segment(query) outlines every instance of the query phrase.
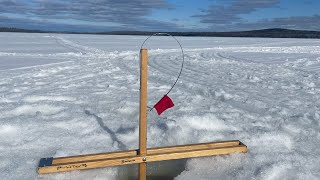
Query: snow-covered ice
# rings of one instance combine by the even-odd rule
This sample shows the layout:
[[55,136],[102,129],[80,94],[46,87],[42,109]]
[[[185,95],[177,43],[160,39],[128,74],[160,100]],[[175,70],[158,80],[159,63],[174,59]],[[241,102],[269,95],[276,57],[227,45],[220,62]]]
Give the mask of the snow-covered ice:
[[[177,85],[170,94],[176,106],[159,116],[153,111],[148,114],[148,147],[153,147],[238,139],[245,143],[249,149],[248,153],[162,162],[150,167],[149,175],[165,176],[167,172],[178,180],[209,179],[320,179],[320,40],[302,39],[234,38],[177,37],[181,42],[185,52],[185,68]],[[37,175],[36,168],[40,158],[125,150],[138,148],[139,80],[139,51],[140,45],[146,37],[140,36],[116,36],[47,34],[0,33],[0,178],[9,180],[24,179],[124,179],[128,176],[136,175],[135,167],[116,167],[43,175]],[[177,43],[168,37],[155,37],[147,45],[150,57],[149,62],[148,103],[151,107],[169,90],[179,72],[181,64],[181,56]]]

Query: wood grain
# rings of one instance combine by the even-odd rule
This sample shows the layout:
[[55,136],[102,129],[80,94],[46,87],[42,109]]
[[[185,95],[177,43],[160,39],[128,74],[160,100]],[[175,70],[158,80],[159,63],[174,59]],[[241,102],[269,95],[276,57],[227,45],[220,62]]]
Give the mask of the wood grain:
[[[104,159],[93,160],[85,161],[81,161],[70,163],[56,164],[51,166],[39,167],[37,172],[41,174],[48,173],[61,172],[68,171],[84,169],[88,169],[104,167],[134,164],[145,164],[149,162],[177,159],[191,158],[216,155],[228,154],[236,152],[240,152],[244,153],[247,152],[247,147],[239,141],[237,145],[231,145],[229,141],[225,147],[221,146],[215,147],[206,147],[201,143],[202,149],[195,149],[195,147],[200,148],[197,144],[189,146],[188,145],[182,146],[178,146],[181,150],[174,150],[174,146],[168,148],[173,150],[171,152],[167,149],[164,151],[158,151],[157,154],[155,150],[152,154],[146,154],[145,159],[139,155],[120,157]],[[222,145],[223,143],[216,142],[216,145]],[[142,170],[144,174],[144,167],[142,167]],[[183,151],[181,147],[185,147]]]
[[[143,159],[147,154],[147,89],[148,69],[148,50],[146,49],[141,49],[140,52],[140,96],[139,127],[139,150],[138,155],[142,157]],[[139,166],[139,180],[146,180],[146,163],[141,163]]]

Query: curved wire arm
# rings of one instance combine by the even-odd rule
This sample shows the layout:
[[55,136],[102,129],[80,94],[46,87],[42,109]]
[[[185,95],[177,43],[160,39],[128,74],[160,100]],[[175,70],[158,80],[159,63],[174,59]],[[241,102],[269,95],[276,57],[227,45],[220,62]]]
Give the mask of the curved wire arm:
[[[144,45],[151,37],[159,35],[164,35],[172,37],[178,44],[180,47],[182,55],[182,62],[181,66],[180,71],[177,78],[174,83],[169,90],[165,95],[168,95],[172,90],[175,86],[179,79],[182,73],[184,64],[184,59],[185,61],[184,55],[185,57],[183,49],[181,44],[175,37],[168,33],[155,33],[151,35],[145,39],[141,45],[140,49],[142,49]],[[154,107],[150,108],[152,107],[146,106],[150,109],[147,111],[152,111]],[[139,54],[141,57],[141,50]]]

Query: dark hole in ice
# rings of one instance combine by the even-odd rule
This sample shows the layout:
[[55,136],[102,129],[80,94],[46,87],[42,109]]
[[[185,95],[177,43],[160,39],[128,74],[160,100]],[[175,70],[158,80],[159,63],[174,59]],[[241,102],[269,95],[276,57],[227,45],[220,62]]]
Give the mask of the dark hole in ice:
[[[187,159],[181,159],[179,160],[173,160],[163,161],[157,162],[147,163],[147,180],[172,180],[182,172],[185,170],[185,167]],[[128,165],[124,166],[119,166],[117,180],[138,180],[138,166],[140,165]]]

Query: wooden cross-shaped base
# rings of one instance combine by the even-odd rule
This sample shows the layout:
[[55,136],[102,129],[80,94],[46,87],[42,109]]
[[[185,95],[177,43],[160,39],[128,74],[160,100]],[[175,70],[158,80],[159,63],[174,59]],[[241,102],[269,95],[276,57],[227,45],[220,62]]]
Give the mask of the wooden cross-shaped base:
[[227,154],[235,152],[247,152],[247,147],[239,141],[236,140],[232,141],[217,142],[197,144],[174,146],[167,147],[153,148],[147,149],[147,156],[141,156],[138,154],[139,150],[133,150],[116,152],[106,153],[93,154],[74,156],[55,158],[42,158],[39,165],[38,169],[38,173],[42,174],[47,173],[61,172],[68,171],[84,169],[101,168],[101,167],[116,166],[134,164],[151,162],[168,160],[190,158],[208,156],[216,155]]
[[247,146],[242,143],[238,140],[227,141],[206,143],[174,146],[154,148],[147,149],[147,75],[147,70],[148,58],[147,49],[141,49],[141,54],[140,95],[139,142],[139,150],[134,150],[105,153],[83,155],[75,156],[52,158],[41,158],[37,171],[41,174],[76,170],[98,168],[112,166],[116,166],[134,164],[139,164],[139,180],[146,180],[146,163],[151,162],[169,160],[179,159],[200,157],[217,155],[228,154],[236,152],[240,152],[244,153],[247,152]]

